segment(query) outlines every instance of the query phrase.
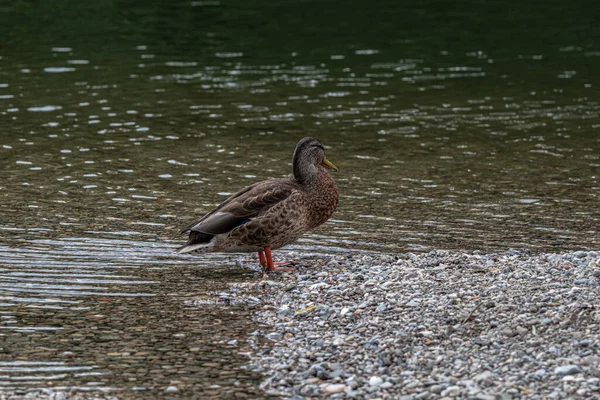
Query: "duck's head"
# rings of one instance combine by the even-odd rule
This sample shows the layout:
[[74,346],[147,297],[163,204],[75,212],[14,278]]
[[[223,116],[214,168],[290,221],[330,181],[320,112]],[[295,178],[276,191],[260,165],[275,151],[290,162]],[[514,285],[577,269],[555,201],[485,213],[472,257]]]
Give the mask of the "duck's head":
[[335,171],[337,171],[337,167],[325,157],[325,150],[322,142],[315,138],[311,137],[305,137],[298,142],[293,157],[293,166],[294,178],[300,182],[304,182],[318,175],[319,168],[323,168]]

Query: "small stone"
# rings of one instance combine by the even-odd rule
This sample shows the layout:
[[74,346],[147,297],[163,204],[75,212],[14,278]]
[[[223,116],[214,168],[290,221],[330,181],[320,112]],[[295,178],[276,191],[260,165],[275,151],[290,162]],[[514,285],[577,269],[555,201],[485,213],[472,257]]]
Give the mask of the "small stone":
[[491,344],[492,343],[491,340],[485,337],[476,337],[473,342],[476,344],[481,345],[487,346]]
[[536,377],[540,378],[544,377],[547,373],[547,370],[543,368],[540,368],[533,373]]
[[322,389],[323,393],[328,394],[332,394],[344,392],[346,388],[346,385],[342,384],[328,384]]
[[555,368],[554,373],[558,375],[573,375],[582,372],[581,368],[579,366],[575,365],[567,365],[563,366],[560,366]]
[[406,304],[407,307],[419,307],[420,305],[420,303],[414,300],[412,300],[407,303]]
[[331,379],[337,378],[341,376],[342,375],[344,371],[342,369],[338,369],[328,374],[328,377]]
[[168,386],[165,390],[166,393],[178,393],[179,391],[179,389],[175,386]]
[[381,377],[377,376],[372,376],[369,380],[369,384],[372,386],[379,386],[383,383],[383,379]]
[[439,385],[435,384],[437,385],[432,385],[429,389],[432,393],[436,394],[440,394],[443,390],[443,387],[440,385]]
[[278,340],[283,338],[282,334],[278,332],[271,332],[266,335],[267,338],[273,340]]
[[61,391],[57,392],[54,392],[53,395],[50,395],[50,400],[67,400],[68,398],[67,392]]
[[503,328],[501,332],[504,336],[511,337],[515,336],[517,333],[511,329],[509,328]]
[[321,365],[315,364],[308,369],[307,374],[310,376],[314,376],[318,378],[320,378],[324,376],[326,372],[324,368]]
[[528,329],[525,328],[521,326],[517,326],[516,330],[519,335],[524,335],[528,333],[529,332]]
[[284,306],[280,308],[277,313],[281,316],[290,316],[294,315],[294,310],[293,310],[287,306]]
[[595,364],[600,364],[600,356],[593,355],[585,357],[584,361],[588,364],[590,365]]
[[335,346],[339,346],[343,344],[344,344],[345,340],[343,337],[336,337],[332,343]]
[[340,310],[340,315],[343,316],[344,316],[350,312],[350,309],[348,308],[342,308],[341,312]]
[[462,389],[458,386],[450,386],[443,391],[442,391],[441,395],[444,396],[451,397],[455,397],[459,395],[461,390]]
[[376,307],[375,311],[376,313],[380,313],[385,311],[387,308],[388,307],[384,304],[380,304]]
[[489,371],[485,371],[483,372],[478,374],[473,377],[473,381],[478,382],[480,382],[490,378],[493,376],[493,373]]
[[393,387],[393,384],[390,382],[383,382],[380,386],[381,388],[386,389]]
[[419,386],[420,384],[420,382],[416,381],[412,381],[414,382],[410,382],[404,386],[405,389],[410,390],[415,388]]

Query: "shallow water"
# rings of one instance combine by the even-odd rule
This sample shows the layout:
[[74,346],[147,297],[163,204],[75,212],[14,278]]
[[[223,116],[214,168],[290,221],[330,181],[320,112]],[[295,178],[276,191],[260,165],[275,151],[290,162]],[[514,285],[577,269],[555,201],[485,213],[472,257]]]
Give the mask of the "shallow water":
[[[0,385],[11,388],[76,386],[88,390],[146,389],[155,395],[174,382],[185,391],[223,391],[255,384],[257,377],[238,369],[244,362],[243,349],[224,343],[242,339],[256,328],[248,320],[249,309],[218,306],[220,289],[229,281],[257,279],[250,270],[236,267],[237,256],[175,257],[170,252],[181,240],[177,230],[240,188],[257,180],[289,175],[294,144],[305,135],[317,136],[328,146],[328,156],[341,170],[336,176],[342,195],[336,217],[289,248],[301,254],[371,251],[426,251],[435,248],[497,250],[515,248],[535,250],[597,249],[600,245],[599,175],[600,171],[599,32],[589,10],[554,0],[542,6],[508,3],[504,5],[378,2],[341,7],[335,3],[194,1],[159,3],[105,1],[79,4],[52,2],[52,6],[18,2],[0,9],[0,33],[6,41],[0,49],[0,214],[0,295],[4,357],[0,361]],[[229,366],[233,380],[213,388],[222,366]],[[205,299],[211,307],[198,307],[192,299]],[[202,360],[220,365],[202,368]]]
[[190,266],[172,256],[171,251],[159,243],[119,239],[89,238],[85,239],[65,237],[57,240],[32,239],[15,246],[0,246],[0,334],[3,338],[0,366],[0,391],[31,390],[50,388],[61,391],[96,392],[119,396],[145,398],[161,397],[168,386],[179,387],[178,396],[235,397],[236,392],[258,396],[255,386],[258,377],[242,368],[248,332],[256,328],[251,322],[252,300],[238,305],[220,293],[226,282],[256,279],[255,273],[239,267],[224,276],[221,271],[230,261],[216,256]]

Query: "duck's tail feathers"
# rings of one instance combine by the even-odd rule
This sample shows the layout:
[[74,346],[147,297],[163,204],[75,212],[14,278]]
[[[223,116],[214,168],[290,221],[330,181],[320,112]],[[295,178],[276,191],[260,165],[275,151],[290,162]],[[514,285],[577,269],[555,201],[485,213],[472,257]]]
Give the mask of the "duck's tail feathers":
[[215,235],[210,234],[202,232],[190,231],[189,239],[187,244],[181,247],[176,250],[177,253],[203,252],[207,252],[211,251],[212,246],[215,239]]
[[197,244],[187,244],[181,247],[176,250],[176,253],[188,253],[198,251],[202,251],[203,249],[208,250],[208,248],[212,247],[212,243],[199,243]]

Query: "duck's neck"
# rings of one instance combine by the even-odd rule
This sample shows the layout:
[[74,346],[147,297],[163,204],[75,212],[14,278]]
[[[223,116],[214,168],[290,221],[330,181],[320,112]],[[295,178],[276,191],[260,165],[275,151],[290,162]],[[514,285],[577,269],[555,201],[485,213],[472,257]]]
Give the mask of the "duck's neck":
[[326,171],[318,171],[323,168],[321,168],[306,160],[301,158],[295,158],[293,161],[293,169],[294,179],[299,183],[306,186],[310,186],[314,184],[318,181],[319,174]]
[[[295,179],[306,191],[311,192],[322,192],[325,188],[334,187],[336,186],[332,176],[325,167],[312,165],[313,173],[309,174],[305,174],[301,176],[302,181],[298,179],[295,173]],[[307,171],[306,169],[303,171]]]

